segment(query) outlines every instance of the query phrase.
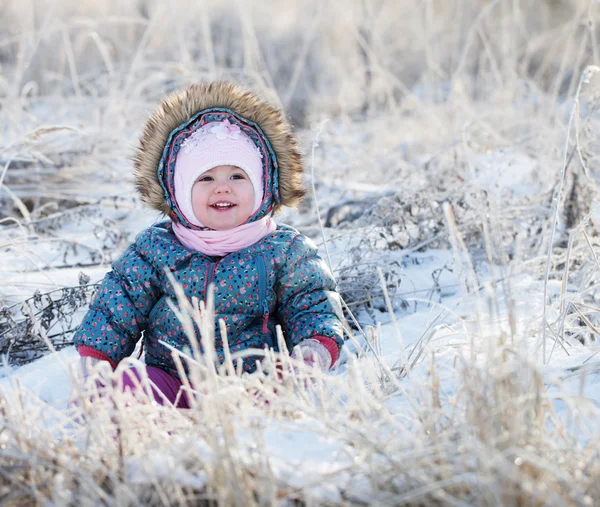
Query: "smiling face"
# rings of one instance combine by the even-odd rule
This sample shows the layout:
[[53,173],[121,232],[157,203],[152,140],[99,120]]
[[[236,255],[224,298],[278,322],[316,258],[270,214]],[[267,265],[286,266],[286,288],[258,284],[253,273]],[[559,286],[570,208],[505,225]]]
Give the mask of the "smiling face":
[[254,200],[254,188],[246,172],[237,167],[229,165],[221,165],[208,170],[198,177],[192,188],[192,208],[197,219],[205,226],[215,230],[227,230],[238,226],[246,222],[253,212]]

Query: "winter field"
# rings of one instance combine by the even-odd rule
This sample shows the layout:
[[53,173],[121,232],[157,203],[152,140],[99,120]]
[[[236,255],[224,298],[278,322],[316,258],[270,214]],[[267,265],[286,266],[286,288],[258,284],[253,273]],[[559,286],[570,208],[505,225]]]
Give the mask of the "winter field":
[[[0,0],[0,459],[0,505],[415,505],[552,506],[600,504],[600,77],[600,2],[592,0],[267,0],[230,3],[145,0]],[[198,393],[189,411],[129,399],[117,392],[97,398],[97,387],[78,382],[78,357],[70,339],[104,273],[141,229],[162,218],[142,207],[133,191],[131,156],[145,118],[164,95],[194,80],[228,77],[250,86],[287,110],[303,141],[310,196],[301,208],[278,217],[313,238],[333,270],[346,304],[347,344],[336,369],[328,375],[302,369],[279,382],[271,375],[238,376],[232,359],[216,369],[210,355],[198,356],[189,377]],[[180,301],[184,323],[196,318],[208,346],[212,316]],[[268,353],[263,366],[267,371],[276,359]],[[113,375],[100,367],[98,378]]]

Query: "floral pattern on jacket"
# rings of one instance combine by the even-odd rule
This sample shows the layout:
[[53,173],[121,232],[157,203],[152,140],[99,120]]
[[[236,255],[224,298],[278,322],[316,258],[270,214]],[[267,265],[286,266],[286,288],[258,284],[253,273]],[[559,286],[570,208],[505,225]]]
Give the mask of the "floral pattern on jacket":
[[[168,300],[176,302],[175,291],[167,276],[168,271],[181,286],[187,297],[205,300],[210,286],[214,285],[214,294],[216,321],[223,319],[226,325],[228,344],[232,354],[250,349],[277,348],[276,325],[280,324],[289,350],[305,339],[317,336],[331,338],[341,347],[343,332],[339,318],[340,304],[333,277],[310,240],[291,227],[280,225],[275,232],[247,248],[220,258],[212,257],[186,249],[175,237],[170,221],[147,228],[114,264],[101,285],[74,339],[76,347],[86,346],[97,351],[116,363],[131,354],[143,333],[147,364],[158,367],[177,377],[178,373],[170,349],[160,341],[182,351],[191,345]],[[223,338],[216,323],[214,343],[218,360],[223,362]],[[243,371],[252,372],[261,356],[253,355],[242,359]]]

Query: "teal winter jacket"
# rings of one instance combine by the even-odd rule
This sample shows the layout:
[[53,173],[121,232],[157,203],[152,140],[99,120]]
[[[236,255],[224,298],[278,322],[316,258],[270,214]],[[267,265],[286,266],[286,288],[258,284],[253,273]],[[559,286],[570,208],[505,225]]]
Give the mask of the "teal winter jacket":
[[148,121],[135,157],[135,178],[137,189],[145,203],[168,216],[171,220],[154,225],[139,234],[136,240],[114,264],[104,279],[73,339],[80,354],[106,359],[114,366],[132,353],[138,340],[143,336],[147,364],[161,368],[174,376],[178,375],[169,345],[182,351],[191,345],[169,302],[177,303],[176,293],[168,275],[181,285],[186,297],[205,301],[210,287],[214,287],[215,323],[215,348],[218,361],[223,361],[223,339],[217,320],[224,319],[227,331],[227,341],[232,354],[242,356],[243,371],[252,372],[260,356],[243,354],[250,349],[277,348],[276,325],[280,324],[289,351],[304,340],[315,338],[326,346],[335,362],[342,344],[343,331],[340,319],[340,301],[332,274],[309,239],[291,227],[281,225],[272,233],[250,246],[222,257],[213,257],[185,248],[173,233],[172,222],[178,222],[191,229],[206,230],[189,223],[178,207],[174,195],[175,160],[182,142],[198,128],[210,122],[229,120],[255,142],[263,161],[264,194],[261,205],[248,222],[276,213],[283,206],[295,206],[304,194],[302,179],[303,168],[296,138],[282,113],[253,94],[227,82],[217,82],[209,84],[197,84],[164,100]]
[[[205,301],[210,286],[214,285],[214,300],[216,319],[223,319],[226,325],[228,345],[234,357],[239,352],[249,349],[277,348],[276,325],[280,324],[289,350],[307,338],[327,337],[342,345],[342,327],[338,316],[339,300],[331,274],[310,240],[290,227],[281,226],[273,233],[247,248],[223,257],[210,257],[184,248],[172,232],[171,223],[165,222],[151,227],[141,233],[105,277],[75,338],[75,345],[99,351],[114,364],[132,353],[143,332],[147,364],[159,367],[177,377],[177,372],[170,350],[161,341],[182,351],[191,344],[168,301],[177,302],[175,290],[167,275],[171,275],[189,298],[193,296]],[[215,348],[218,361],[223,361],[223,337],[217,324],[215,328]],[[253,371],[260,356],[243,357],[243,371]]]

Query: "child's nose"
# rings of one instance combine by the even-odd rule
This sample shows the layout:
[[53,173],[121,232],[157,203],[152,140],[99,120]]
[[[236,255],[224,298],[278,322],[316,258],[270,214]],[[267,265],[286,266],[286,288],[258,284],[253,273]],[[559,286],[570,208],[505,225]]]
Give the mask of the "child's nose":
[[215,191],[217,193],[230,193],[231,189],[231,188],[228,182],[222,182],[217,185]]

